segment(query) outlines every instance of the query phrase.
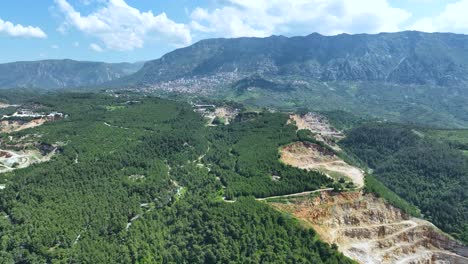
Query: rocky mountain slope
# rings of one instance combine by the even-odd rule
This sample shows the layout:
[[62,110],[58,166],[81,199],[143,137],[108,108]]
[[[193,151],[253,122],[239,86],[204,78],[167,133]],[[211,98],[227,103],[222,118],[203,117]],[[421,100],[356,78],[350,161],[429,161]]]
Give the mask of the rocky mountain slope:
[[140,64],[111,64],[91,62],[59,61],[20,62],[0,65],[0,88],[25,87],[55,88],[100,87],[116,89],[123,88],[152,93],[180,93],[207,96],[236,101],[259,107],[272,107],[287,111],[302,108],[321,111],[342,110],[355,113],[359,116],[367,116],[399,122],[407,122],[444,127],[464,128],[468,127],[468,51],[468,36],[448,33],[425,33],[413,31],[393,33],[324,36],[317,34],[300,37],[273,36],[266,38],[208,39],[169,53],[158,59],[149,61],[139,70]]
[[261,107],[274,107],[286,110],[302,108],[317,110],[342,110],[396,121],[455,127],[468,127],[468,109],[466,105],[468,98],[468,36],[446,33],[427,33],[408,31],[395,33],[325,36],[314,34],[302,37],[291,37],[275,36],[263,38],[211,39],[201,41],[191,46],[173,51],[159,59],[147,62],[141,70],[134,74],[108,84],[115,88],[127,88],[148,92],[175,92],[188,94],[216,96]]
[[132,74],[141,68],[142,63],[114,63],[116,64],[97,62],[90,62],[67,60],[43,60],[45,61],[22,62],[17,62],[0,64],[0,88],[14,88],[18,87],[27,88],[40,88],[47,89],[72,88],[95,85],[114,80],[118,78]]
[[[444,233],[430,222],[408,215],[411,211],[393,206],[391,202],[382,198],[377,198],[376,193],[369,193],[372,188],[371,175],[366,176],[366,188],[362,189],[364,177],[364,173],[358,168],[348,164],[339,156],[341,149],[335,149],[336,153],[316,143],[307,141],[293,143],[280,148],[281,161],[286,164],[303,169],[312,170],[318,170],[328,175],[351,181],[359,188],[338,192],[328,190],[310,194],[303,194],[292,196],[277,197],[267,200],[274,207],[298,218],[307,226],[312,227],[324,241],[336,245],[341,252],[360,263],[409,263],[468,263],[468,247]],[[301,129],[308,129],[317,141],[331,148],[334,143],[333,139],[342,139],[344,135],[332,127],[326,117],[311,113],[303,115],[290,115],[291,120]]]
[[409,217],[400,210],[371,195],[364,195],[360,192],[335,194],[323,192],[316,197],[304,197],[280,203],[272,203],[272,205],[280,210],[288,212],[312,226],[324,241],[331,243],[335,243],[344,254],[360,263],[468,263],[468,248],[444,234],[429,222],[419,219]]
[[321,81],[373,81],[408,84],[462,85],[468,82],[468,36],[442,33],[431,34],[409,31],[397,33],[384,33],[376,35],[361,34],[357,35],[342,34],[335,36],[323,36],[319,34],[313,34],[303,37],[291,37],[275,36],[263,38],[211,39],[201,41],[189,47],[177,50],[166,55],[159,59],[147,62],[143,68],[134,76],[136,81],[150,84],[163,81],[234,72],[240,75],[250,75],[256,73],[268,76],[302,76]]

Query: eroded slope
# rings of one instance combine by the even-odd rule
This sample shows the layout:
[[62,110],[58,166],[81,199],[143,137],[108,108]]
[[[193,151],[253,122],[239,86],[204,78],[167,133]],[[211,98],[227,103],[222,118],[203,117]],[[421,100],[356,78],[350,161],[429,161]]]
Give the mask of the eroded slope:
[[290,213],[309,224],[315,229],[323,240],[329,243],[335,243],[344,254],[362,263],[468,263],[467,248],[463,248],[459,243],[451,239],[430,223],[420,219],[408,217],[400,210],[385,203],[372,195],[364,195],[359,192],[334,194],[329,192],[322,192],[319,196],[271,203],[274,207]]
[[[361,263],[468,263],[468,249],[445,234],[428,221],[410,217],[401,210],[370,194],[363,195],[362,192],[351,192],[339,193],[327,191],[323,191],[319,193],[290,197],[279,197],[270,201],[275,208],[289,213],[311,225],[318,233],[323,240],[331,244],[336,244],[341,252]],[[279,149],[282,162],[298,168],[310,170],[317,170],[335,177],[345,177],[359,187],[364,187],[364,171],[345,162],[337,155],[341,150],[335,143],[344,138],[344,134],[334,129],[324,117],[311,113],[303,115],[291,115],[289,122],[295,123],[298,128],[309,130],[320,144],[308,142],[294,142]],[[320,145],[322,142],[333,150]]]
[[327,144],[336,151],[340,151],[342,149],[335,143],[344,138],[344,134],[333,127],[329,122],[327,118],[321,115],[314,113],[308,113],[300,116],[299,114],[290,115],[290,122],[294,122],[298,129],[303,129],[311,131],[315,136],[316,139],[323,142]]
[[348,164],[338,157],[332,152],[316,144],[305,142],[295,142],[280,149],[281,161],[292,166],[304,169],[320,171],[334,178],[338,177],[342,177],[346,178],[354,183],[354,185],[360,188],[364,186],[364,172],[358,168]]

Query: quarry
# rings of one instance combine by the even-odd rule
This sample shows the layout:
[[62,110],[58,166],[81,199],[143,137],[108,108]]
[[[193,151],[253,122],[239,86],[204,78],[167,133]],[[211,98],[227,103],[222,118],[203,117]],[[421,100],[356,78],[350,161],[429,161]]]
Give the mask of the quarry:
[[326,119],[315,114],[310,113],[303,115],[291,115],[288,122],[296,125],[300,129],[306,129],[312,132],[316,140],[326,145],[303,141],[291,143],[279,149],[280,161],[286,164],[303,169],[319,171],[334,179],[343,178],[347,181],[351,181],[357,189],[339,192],[328,189],[311,192],[262,199],[278,210],[289,214],[297,218],[307,227],[313,228],[322,240],[332,245],[336,245],[343,254],[363,264],[381,264],[405,263],[409,264],[430,263],[468,263],[468,248],[445,233],[428,221],[410,216],[401,210],[391,205],[384,200],[363,190],[365,175],[364,170],[347,163],[336,154],[343,150],[336,144],[346,136],[332,127]]
[[339,250],[349,257],[363,264],[420,263],[468,263],[468,249],[445,234],[429,222],[421,219],[410,217],[403,212],[371,194],[364,194],[360,192],[333,193],[328,190],[315,196],[305,196],[293,199],[287,199],[270,203],[274,207],[281,211],[289,213],[304,222],[306,226],[312,227],[318,234],[321,239],[330,244],[336,244]]
[[337,142],[345,137],[344,133],[334,128],[326,117],[317,113],[310,112],[305,114],[291,114],[288,123],[292,123],[296,125],[298,129],[302,129],[309,130],[313,134],[317,140],[325,143],[335,150],[339,151],[342,149],[335,143]]
[[356,167],[349,165],[332,152],[316,144],[305,142],[294,142],[280,149],[280,160],[285,163],[302,169],[313,170],[319,171],[337,180],[343,178],[348,181],[351,181],[356,187],[361,188],[364,186],[364,171]]

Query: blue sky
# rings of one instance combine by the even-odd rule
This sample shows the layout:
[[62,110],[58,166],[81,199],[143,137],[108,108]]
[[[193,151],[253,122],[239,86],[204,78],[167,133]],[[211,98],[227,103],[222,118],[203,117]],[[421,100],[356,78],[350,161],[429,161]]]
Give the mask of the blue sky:
[[430,32],[443,32],[468,33],[468,0],[274,0],[39,0],[17,0],[13,1],[0,1],[0,62],[30,60],[71,58],[71,59],[115,62],[128,61],[140,61],[158,58],[167,52],[179,47],[187,46],[201,39],[216,37],[237,37],[248,36],[263,37],[273,35],[305,35],[315,32],[327,35],[343,33],[367,33],[390,32],[412,29]]

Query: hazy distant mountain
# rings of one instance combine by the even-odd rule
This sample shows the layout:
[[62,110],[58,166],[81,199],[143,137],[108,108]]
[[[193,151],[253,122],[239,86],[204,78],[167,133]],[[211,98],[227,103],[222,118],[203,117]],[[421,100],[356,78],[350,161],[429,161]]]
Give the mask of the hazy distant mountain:
[[207,96],[238,101],[262,107],[275,107],[285,110],[303,108],[318,110],[342,110],[397,121],[456,127],[468,127],[468,36],[449,33],[427,33],[408,31],[395,33],[325,36],[314,34],[302,37],[291,37],[275,36],[263,38],[211,39],[201,41],[191,46],[173,51],[156,60],[149,61],[140,69],[141,64],[110,64],[95,62],[78,62],[69,60],[9,63],[0,65],[0,88],[19,87],[61,88],[96,87],[128,88],[146,92],[173,92]]
[[267,76],[302,76],[321,81],[374,81],[407,84],[458,85],[468,83],[468,36],[464,35],[437,33],[433,34],[407,31],[409,32],[392,33],[348,35],[326,36],[315,34],[303,37],[292,37],[274,36],[266,38],[210,39],[201,41],[189,47],[177,50],[166,55],[159,59],[147,62],[144,66],[133,78],[134,82],[152,84],[157,82],[235,72],[240,75],[249,75],[257,73]]
[[140,69],[143,63],[112,63],[90,62],[67,60],[44,60],[42,61],[18,62],[0,64],[0,88],[13,88],[18,87],[51,89],[64,88],[73,88],[85,86],[91,86],[114,80],[121,77],[129,75]]
[[468,36],[448,33],[427,33],[408,31],[393,33],[323,36],[315,33],[304,37],[291,37],[275,36],[263,38],[211,39],[201,41],[191,46],[173,51],[159,59],[147,62],[142,69],[134,74],[111,83],[115,87],[124,87],[147,91],[191,93],[197,95],[217,96],[260,106],[271,106],[286,109],[302,107],[323,110],[343,110],[401,121],[468,127]]

